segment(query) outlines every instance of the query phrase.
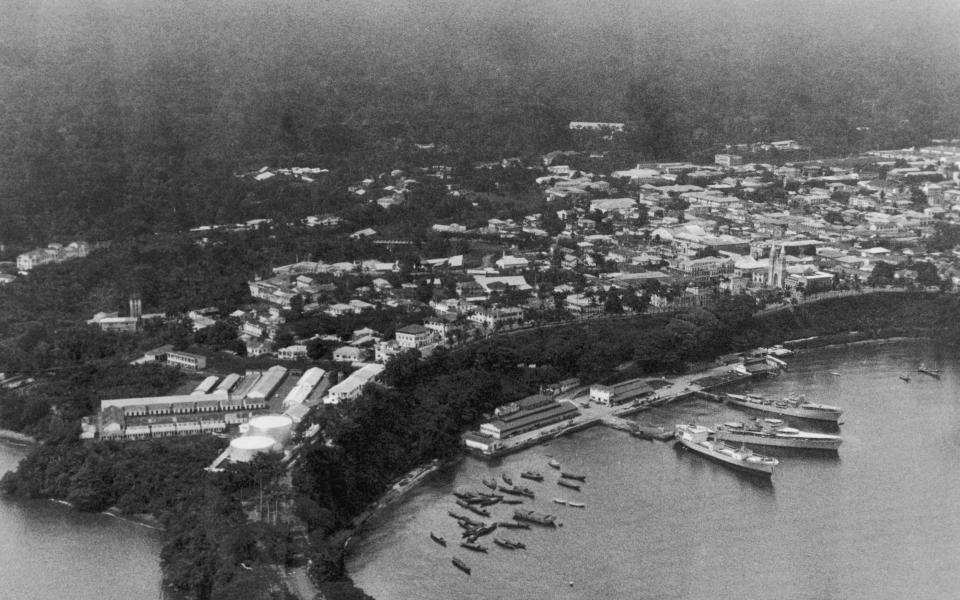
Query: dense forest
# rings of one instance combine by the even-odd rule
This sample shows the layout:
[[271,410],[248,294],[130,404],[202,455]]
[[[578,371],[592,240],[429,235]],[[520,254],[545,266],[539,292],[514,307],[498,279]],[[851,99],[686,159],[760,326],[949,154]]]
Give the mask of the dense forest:
[[[958,136],[960,76],[958,39],[951,27],[960,15],[956,2],[930,2],[921,11],[909,3],[872,0],[799,3],[701,0],[581,3],[487,0],[469,5],[402,0],[372,5],[365,0],[330,3],[286,0],[269,9],[248,0],[159,2],[106,0],[47,2],[16,0],[6,7],[0,32],[0,174],[0,244],[28,246],[67,236],[108,239],[265,215],[278,197],[321,208],[343,201],[345,184],[397,167],[437,164],[469,167],[471,161],[595,145],[566,129],[570,119],[626,122],[626,133],[600,145],[626,166],[640,159],[705,158],[724,144],[795,138],[824,154],[929,142],[930,138]],[[252,186],[234,174],[263,166],[323,166],[332,172],[313,185]]]

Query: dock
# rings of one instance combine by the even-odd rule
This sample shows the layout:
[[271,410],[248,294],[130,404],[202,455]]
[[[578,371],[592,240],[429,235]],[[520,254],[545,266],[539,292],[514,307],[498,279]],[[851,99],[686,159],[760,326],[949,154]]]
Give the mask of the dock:
[[[580,414],[563,422],[499,440],[496,448],[491,451],[467,450],[480,457],[489,459],[520,451],[599,424],[626,432],[640,439],[670,440],[674,434],[672,428],[641,425],[625,417],[659,406],[690,398],[700,398],[716,401],[723,401],[720,397],[710,391],[744,381],[756,376],[765,376],[769,369],[754,373],[734,368],[729,365],[721,365],[706,370],[672,378],[653,394],[630,403],[613,406],[579,402]],[[588,386],[582,386],[558,396],[574,402]],[[774,365],[778,372],[780,365]]]

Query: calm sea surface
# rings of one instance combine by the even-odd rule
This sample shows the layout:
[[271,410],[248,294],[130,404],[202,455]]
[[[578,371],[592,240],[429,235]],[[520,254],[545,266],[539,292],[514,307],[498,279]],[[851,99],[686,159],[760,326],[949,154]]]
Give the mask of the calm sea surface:
[[[741,474],[665,443],[644,441],[598,426],[489,464],[472,458],[434,477],[403,501],[378,516],[352,544],[347,568],[359,586],[379,600],[627,598],[673,598],[932,599],[960,597],[960,364],[956,354],[919,342],[889,342],[816,350],[789,357],[790,371],[751,386],[749,391],[774,396],[793,392],[844,408],[841,449],[832,455],[795,450],[765,451],[782,459],[771,482]],[[462,485],[482,490],[481,478],[507,472],[516,477],[525,469],[539,470],[547,477],[543,484],[521,480],[538,494],[528,505],[558,515],[562,528],[497,531],[526,543],[527,550],[510,551],[496,547],[488,536],[489,554],[477,554],[457,546],[461,531],[446,511],[467,512],[456,506],[450,492]],[[689,401],[636,416],[642,423],[715,422],[745,418],[747,413],[706,401]],[[581,493],[556,486],[557,474],[545,464],[551,455],[568,470],[585,473],[589,477]],[[941,381],[915,372],[920,361],[945,369]],[[556,497],[585,501],[586,510],[557,505],[551,501]],[[473,570],[470,577],[451,566],[451,556],[461,557]],[[428,538],[430,530],[446,537],[449,546],[443,549]],[[506,520],[513,508],[497,504],[492,516]],[[826,431],[810,423],[793,423],[806,429]],[[912,376],[909,383],[899,380],[900,373]]]
[[[47,501],[21,502],[0,498],[0,600],[150,600],[158,598],[160,587],[159,551],[161,542],[155,531],[103,515],[83,514],[62,505]],[[0,444],[0,473],[12,470],[26,453],[23,449]]]

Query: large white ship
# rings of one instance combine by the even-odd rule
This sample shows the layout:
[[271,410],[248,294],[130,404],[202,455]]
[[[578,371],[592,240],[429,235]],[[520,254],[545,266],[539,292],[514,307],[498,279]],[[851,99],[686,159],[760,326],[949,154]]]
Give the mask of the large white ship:
[[714,427],[714,434],[717,440],[766,446],[811,449],[836,450],[842,442],[841,436],[804,431],[786,426],[782,420],[774,418],[763,418],[750,423],[730,422],[719,424]]
[[837,423],[843,412],[839,407],[817,403],[809,402],[802,395],[773,400],[759,396],[734,394],[726,393],[726,403],[734,405],[784,416],[788,416]]
[[776,459],[758,454],[745,447],[736,448],[729,446],[722,441],[714,438],[710,429],[703,426],[692,424],[687,425],[677,424],[675,430],[675,437],[686,448],[714,460],[741,470],[762,475],[772,475],[774,467],[780,462]]

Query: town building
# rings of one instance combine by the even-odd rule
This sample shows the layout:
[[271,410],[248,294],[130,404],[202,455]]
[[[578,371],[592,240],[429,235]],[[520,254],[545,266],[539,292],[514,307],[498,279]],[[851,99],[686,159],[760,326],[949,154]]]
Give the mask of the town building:
[[396,330],[395,335],[398,346],[402,349],[415,349],[419,350],[435,343],[435,333],[421,325],[415,324],[411,324]]
[[383,371],[385,367],[381,364],[372,363],[364,366],[346,378],[329,389],[324,399],[324,404],[338,404],[344,401],[358,398],[362,392],[364,386],[378,378]]

